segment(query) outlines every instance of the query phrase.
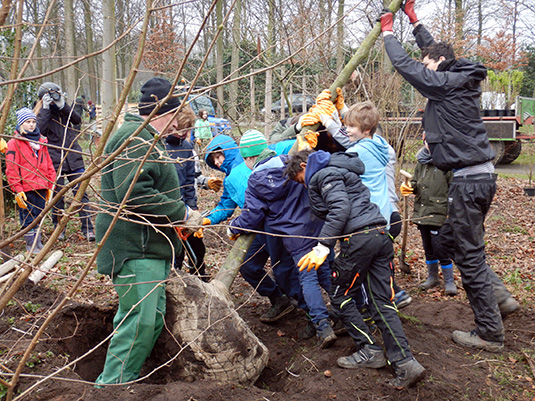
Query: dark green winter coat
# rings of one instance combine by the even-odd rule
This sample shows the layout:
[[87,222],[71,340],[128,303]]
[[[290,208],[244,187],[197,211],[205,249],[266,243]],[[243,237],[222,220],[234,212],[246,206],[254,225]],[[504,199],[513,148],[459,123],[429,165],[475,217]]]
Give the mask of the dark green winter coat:
[[[164,227],[163,225],[183,220],[186,210],[180,194],[178,176],[173,163],[164,163],[167,154],[163,145],[159,141],[145,163],[118,221],[117,222],[97,258],[98,271],[103,274],[116,275],[120,270],[127,259],[158,259],[171,260],[174,252],[175,257],[182,251],[174,227]],[[148,124],[115,160],[105,167],[102,172],[101,185],[102,195],[101,210],[96,219],[96,238],[99,243],[110,225],[119,205],[123,200],[142,159],[146,154],[157,132]],[[124,123],[110,139],[105,148],[105,157],[117,149],[144,121],[139,115],[126,114]]]
[[411,185],[414,189],[415,198],[414,203],[413,223],[420,225],[442,226],[447,216],[447,207],[448,191],[452,176],[452,171],[444,172],[434,165],[427,149],[423,148],[417,153],[418,162],[415,168],[414,174],[411,180]]

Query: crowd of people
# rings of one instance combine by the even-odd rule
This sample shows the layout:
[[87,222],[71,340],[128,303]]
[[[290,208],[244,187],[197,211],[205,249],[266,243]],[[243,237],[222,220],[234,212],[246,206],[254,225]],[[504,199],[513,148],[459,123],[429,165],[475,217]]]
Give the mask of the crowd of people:
[[[165,282],[172,266],[178,269],[187,264],[187,269],[205,281],[210,280],[204,261],[206,251],[202,230],[227,222],[239,207],[242,212],[227,223],[227,236],[232,240],[247,232],[257,232],[240,268],[241,275],[259,295],[269,298],[270,306],[258,319],[267,324],[279,321],[298,307],[306,312],[308,323],[300,338],[316,337],[320,349],[330,348],[344,330],[352,337],[357,351],[336,361],[344,369],[395,367],[395,376],[389,383],[399,389],[414,385],[423,378],[426,369],[414,358],[397,312],[412,301],[408,293],[396,285],[394,274],[394,240],[401,228],[394,177],[396,153],[381,135],[379,111],[370,100],[347,106],[339,87],[333,101],[329,90],[322,91],[312,108],[292,122],[286,120],[274,136],[281,140],[269,143],[262,131],[250,129],[237,142],[227,134],[213,135],[204,109],[197,116],[175,96],[170,81],[153,77],[142,86],[138,114],[126,114],[124,122],[106,144],[104,156],[118,154],[102,171],[99,209],[94,232],[85,194],[79,211],[83,236],[102,245],[97,261],[98,272],[110,276],[120,300],[104,368],[95,383],[99,386],[136,380],[165,323]],[[416,195],[413,218],[421,234],[429,277],[418,287],[424,291],[439,284],[439,267],[443,274],[445,295],[457,295],[453,266],[457,266],[475,318],[475,330],[453,332],[451,340],[463,346],[499,353],[505,345],[502,318],[520,308],[486,261],[483,223],[496,189],[492,149],[479,114],[477,100],[486,71],[482,64],[456,57],[449,44],[435,42],[414,12],[414,0],[406,0],[404,8],[422,52],[422,62],[410,58],[392,32],[393,14],[387,9],[380,18],[385,47],[395,69],[428,100],[422,123],[425,134],[412,181],[399,187],[402,196]],[[7,145],[7,176],[19,206],[21,227],[27,228],[64,184],[78,178],[85,171],[75,126],[81,123],[78,104],[71,109],[58,85],[46,82],[40,86],[36,108],[18,110],[16,133]],[[198,210],[197,191],[199,184],[222,194],[216,207],[202,215]],[[224,180],[200,175],[198,152],[208,167],[225,174]],[[32,230],[25,235],[29,252],[43,248],[38,231]],[[54,224],[58,224],[65,203],[58,198],[52,214]],[[380,329],[382,345],[372,335],[371,324]],[[322,298],[323,290],[329,295],[330,306]],[[306,131],[309,126],[320,126],[316,132]],[[271,275],[265,270],[268,259],[271,263]]]

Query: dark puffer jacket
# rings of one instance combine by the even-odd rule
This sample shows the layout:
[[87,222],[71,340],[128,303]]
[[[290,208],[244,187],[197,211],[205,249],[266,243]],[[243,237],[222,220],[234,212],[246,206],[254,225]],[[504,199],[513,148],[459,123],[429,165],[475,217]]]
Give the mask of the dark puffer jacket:
[[[409,57],[397,39],[391,34],[384,38],[385,48],[395,69],[428,100],[422,122],[434,164],[443,171],[447,171],[480,164],[494,159],[495,155],[492,149],[482,120],[479,114],[479,100],[481,93],[480,83],[486,78],[487,70],[482,64],[463,59],[442,61],[437,71],[428,70],[423,64]],[[415,28],[413,32],[420,49],[435,43],[432,37],[422,24]]]
[[62,159],[66,156],[65,160],[62,167],[62,174],[78,171],[84,167],[81,148],[77,141],[78,132],[72,128],[72,124],[77,125],[81,124],[81,118],[79,114],[73,110],[71,114],[71,107],[67,104],[60,110],[54,104],[50,104],[50,109],[41,108],[37,115],[37,126],[43,135],[48,138],[49,149],[49,153],[56,170],[58,170]]
[[370,192],[360,179],[360,175],[364,173],[364,165],[356,153],[338,153],[332,154],[322,151],[311,153],[308,159],[306,168],[305,179],[309,195],[311,208],[316,215],[326,221],[319,236],[327,239],[321,239],[320,243],[326,246],[331,247],[335,245],[336,239],[332,238],[357,232],[367,226],[374,225],[386,225],[386,221],[380,213],[378,206],[370,201]]

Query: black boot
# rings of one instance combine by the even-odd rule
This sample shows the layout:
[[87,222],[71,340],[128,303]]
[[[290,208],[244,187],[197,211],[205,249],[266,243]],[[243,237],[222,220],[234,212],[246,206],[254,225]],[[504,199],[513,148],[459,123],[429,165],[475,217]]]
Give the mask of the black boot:
[[269,310],[262,315],[259,320],[264,323],[273,323],[294,310],[295,308],[288,297],[286,295],[282,295],[271,300],[272,304]]

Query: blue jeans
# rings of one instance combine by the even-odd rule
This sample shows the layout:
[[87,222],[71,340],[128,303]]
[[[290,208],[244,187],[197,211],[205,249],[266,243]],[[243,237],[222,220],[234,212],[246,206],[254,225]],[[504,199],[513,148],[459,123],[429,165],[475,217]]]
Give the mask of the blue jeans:
[[37,218],[37,216],[41,213],[45,206],[46,202],[46,197],[47,191],[45,188],[40,190],[24,192],[27,198],[26,205],[27,203],[27,209],[19,208],[19,218],[22,229],[28,226]]
[[[322,295],[321,288],[328,292],[331,286],[331,272],[328,259],[316,270],[306,271],[306,269],[299,273],[299,279],[302,288],[304,299],[308,308],[308,313],[312,321],[315,324],[316,328],[321,320],[329,318],[329,314]],[[312,247],[307,251],[303,251],[292,253],[292,257],[296,266],[302,257],[312,249]]]
[[[81,201],[82,205],[78,213],[81,221],[82,231],[85,235],[89,231],[93,231],[93,226],[88,208],[89,200],[85,192]],[[54,196],[60,191],[65,184],[65,178],[70,182],[80,177],[85,170],[81,169],[74,172],[64,173],[57,177],[56,186],[54,193]],[[52,218],[54,225],[57,225],[65,208],[64,198],[62,197],[55,205],[53,209]],[[73,192],[75,195],[80,187],[80,183],[73,188]]]

